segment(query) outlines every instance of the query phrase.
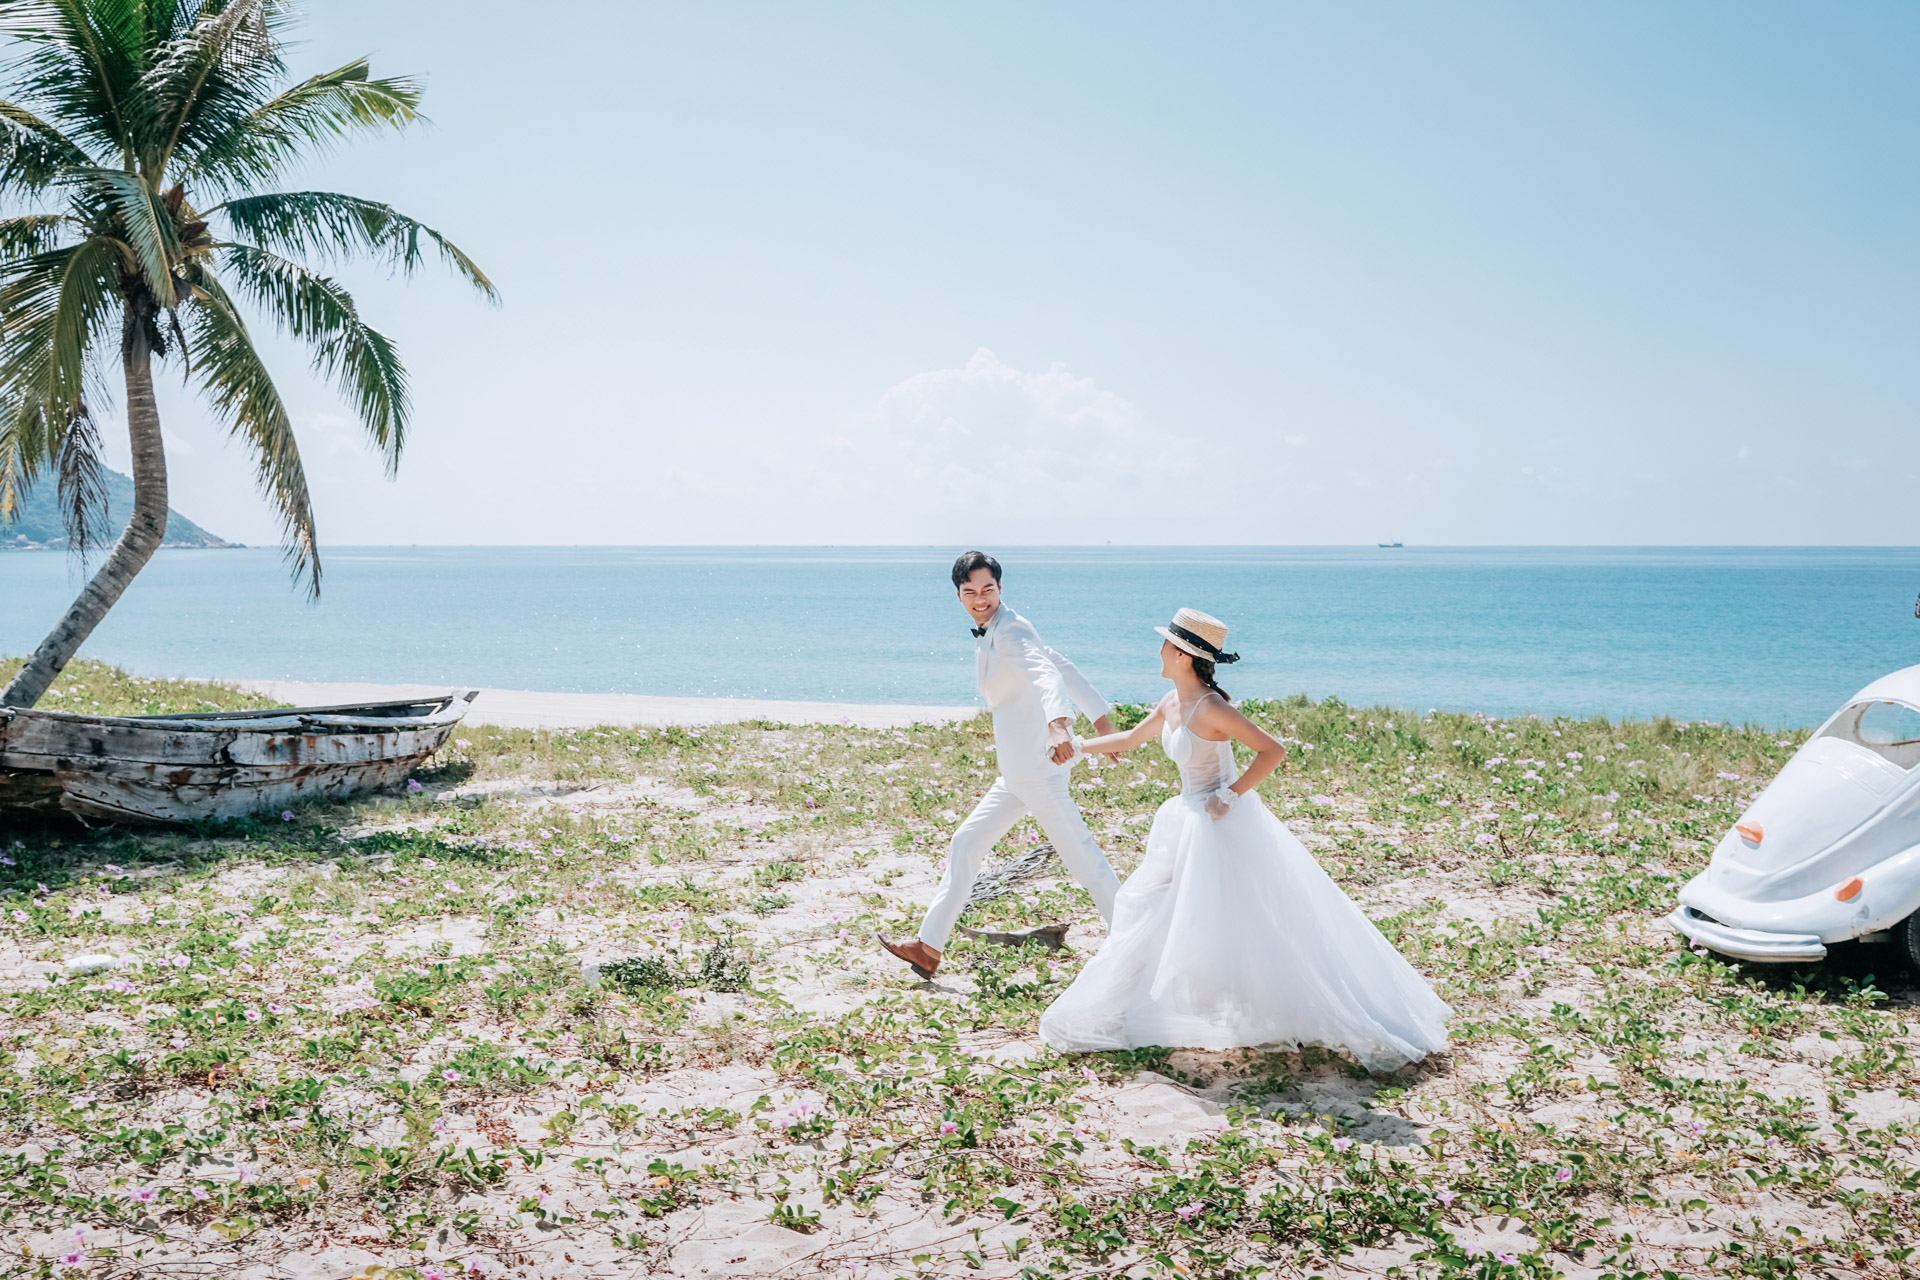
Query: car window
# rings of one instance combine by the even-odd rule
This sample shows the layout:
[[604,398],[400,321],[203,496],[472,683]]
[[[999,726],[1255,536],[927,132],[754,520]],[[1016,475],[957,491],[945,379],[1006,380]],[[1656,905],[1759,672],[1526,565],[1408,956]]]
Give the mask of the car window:
[[1888,701],[1876,701],[1855,704],[1847,708],[1828,730],[1826,734],[1858,743],[1904,769],[1912,769],[1920,764],[1920,711],[1906,704]]

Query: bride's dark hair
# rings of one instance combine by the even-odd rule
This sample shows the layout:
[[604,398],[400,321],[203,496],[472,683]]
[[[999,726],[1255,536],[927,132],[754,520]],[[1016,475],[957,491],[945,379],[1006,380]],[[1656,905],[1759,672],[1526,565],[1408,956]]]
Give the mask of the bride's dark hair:
[[1197,677],[1210,689],[1221,696],[1223,700],[1231,703],[1231,697],[1217,682],[1215,677],[1216,665],[1214,661],[1189,654],[1192,659],[1192,667]]

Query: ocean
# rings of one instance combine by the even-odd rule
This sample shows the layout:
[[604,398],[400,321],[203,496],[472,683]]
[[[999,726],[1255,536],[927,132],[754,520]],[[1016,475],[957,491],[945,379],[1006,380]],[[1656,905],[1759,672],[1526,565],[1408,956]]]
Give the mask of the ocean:
[[[1243,660],[1220,674],[1234,696],[1334,696],[1359,704],[1547,715],[1671,716],[1791,727],[1817,723],[1872,677],[1920,661],[1920,548],[993,548],[1005,566],[1004,596],[1112,700],[1151,700],[1162,692],[1154,627],[1184,604],[1224,618]],[[946,575],[956,548],[627,548],[341,547],[327,551],[323,599],[311,606],[292,588],[274,549],[163,550],[81,652],[145,675],[420,683],[568,691],[950,705],[975,702],[970,637]],[[62,552],[0,552],[0,655],[28,653],[83,581]]]

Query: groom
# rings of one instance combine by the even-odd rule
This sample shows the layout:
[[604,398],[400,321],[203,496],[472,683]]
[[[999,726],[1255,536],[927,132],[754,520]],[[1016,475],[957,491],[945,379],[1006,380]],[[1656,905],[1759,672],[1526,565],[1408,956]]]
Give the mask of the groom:
[[1069,872],[1090,892],[1102,917],[1111,923],[1119,882],[1071,798],[1069,787],[1074,748],[1071,731],[1075,704],[1092,719],[1099,734],[1113,733],[1107,705],[1072,663],[1042,642],[1031,623],[1000,602],[1001,565],[992,557],[975,549],[957,558],[951,576],[962,606],[973,622],[978,687],[992,714],[1000,775],[951,840],[946,872],[916,938],[899,942],[880,937],[881,945],[925,980],[933,977],[986,854],[1021,818],[1031,813],[1041,824]]

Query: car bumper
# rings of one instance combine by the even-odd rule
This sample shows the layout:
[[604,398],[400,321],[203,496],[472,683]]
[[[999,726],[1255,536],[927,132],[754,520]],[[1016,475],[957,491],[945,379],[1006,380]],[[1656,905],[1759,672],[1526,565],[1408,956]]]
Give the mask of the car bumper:
[[1767,963],[1817,962],[1827,956],[1827,948],[1818,935],[1809,933],[1785,933],[1733,927],[1701,914],[1694,909],[1683,905],[1666,917],[1667,923],[1690,942],[1738,959]]

